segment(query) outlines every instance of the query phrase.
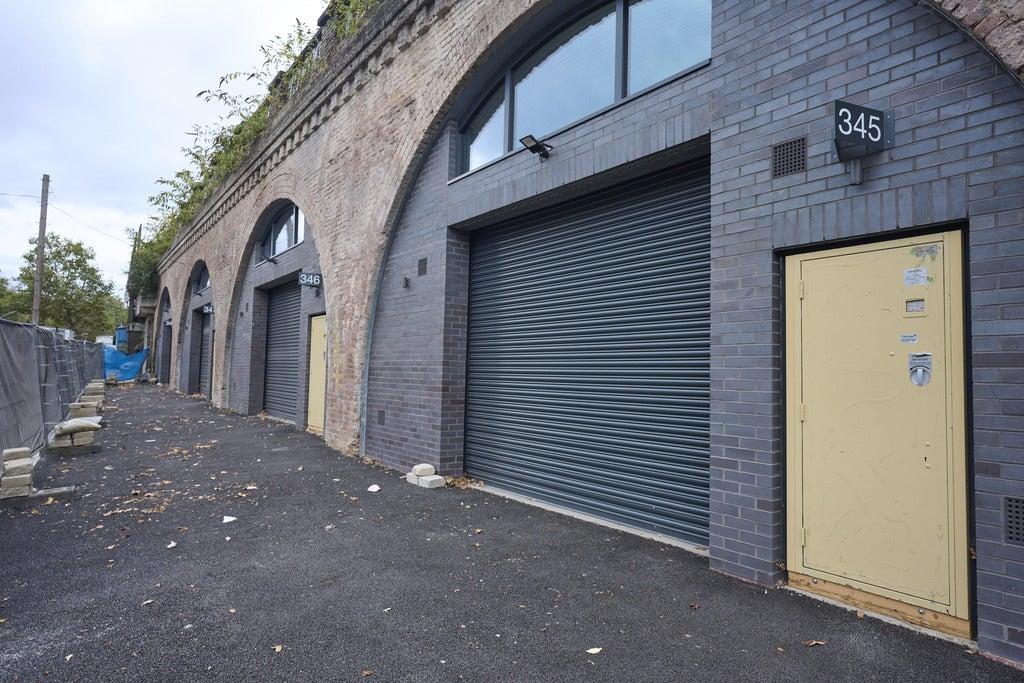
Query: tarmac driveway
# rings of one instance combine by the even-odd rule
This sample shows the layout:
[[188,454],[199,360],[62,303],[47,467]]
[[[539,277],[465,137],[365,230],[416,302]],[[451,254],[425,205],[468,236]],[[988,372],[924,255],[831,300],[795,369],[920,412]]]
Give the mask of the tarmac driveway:
[[0,513],[0,680],[147,681],[188,680],[576,681],[773,680],[1022,680],[1023,674],[967,651],[958,645],[855,614],[784,590],[768,590],[708,571],[706,560],[683,550],[473,490],[422,490],[407,484],[397,472],[344,457],[313,436],[262,419],[223,413],[198,400],[142,386],[108,390],[109,426],[100,433],[101,453],[40,463],[36,486],[81,485],[81,498]]

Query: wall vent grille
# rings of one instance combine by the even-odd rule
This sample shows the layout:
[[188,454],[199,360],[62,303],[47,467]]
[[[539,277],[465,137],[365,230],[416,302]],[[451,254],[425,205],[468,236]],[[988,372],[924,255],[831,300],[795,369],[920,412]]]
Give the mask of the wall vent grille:
[[423,258],[418,260],[418,276],[423,276],[427,274],[427,258]]
[[383,410],[378,410],[377,417],[377,425],[385,425],[385,418],[386,412]]
[[773,177],[780,177],[806,171],[806,138],[800,138],[775,145],[772,149],[772,169]]
[[1007,543],[1020,545],[1024,545],[1024,498],[1014,497],[1005,497],[1005,538]]

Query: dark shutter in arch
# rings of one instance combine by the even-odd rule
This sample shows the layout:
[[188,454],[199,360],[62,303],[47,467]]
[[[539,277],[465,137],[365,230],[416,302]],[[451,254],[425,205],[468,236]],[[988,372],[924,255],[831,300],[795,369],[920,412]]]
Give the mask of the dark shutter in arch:
[[301,291],[298,284],[294,283],[274,288],[268,292],[266,352],[264,394],[264,410],[272,416],[294,422],[297,418],[299,375],[299,355]]
[[212,390],[213,336],[213,312],[203,312],[201,316],[199,373],[199,392],[206,397],[212,397]]
[[710,231],[709,169],[707,161],[608,189],[595,195],[472,235],[465,441],[465,471],[489,484],[614,521],[706,545],[709,502]]

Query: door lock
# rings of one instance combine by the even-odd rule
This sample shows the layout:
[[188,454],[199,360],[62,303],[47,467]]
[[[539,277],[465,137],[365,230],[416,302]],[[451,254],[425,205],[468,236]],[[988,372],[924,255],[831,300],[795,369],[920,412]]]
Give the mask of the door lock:
[[929,384],[932,376],[932,353],[912,353],[908,355],[908,364],[910,381],[916,386],[925,386]]

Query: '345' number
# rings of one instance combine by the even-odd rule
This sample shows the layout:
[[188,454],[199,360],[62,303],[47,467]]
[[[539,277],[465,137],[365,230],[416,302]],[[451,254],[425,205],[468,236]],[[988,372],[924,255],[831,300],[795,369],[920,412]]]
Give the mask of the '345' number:
[[862,112],[854,119],[851,110],[842,107],[838,112],[839,116],[839,132],[843,135],[851,135],[855,133],[859,134],[862,139],[866,138],[873,142],[879,142],[882,138],[882,130],[880,124],[881,120],[879,116],[875,115],[866,116]]

